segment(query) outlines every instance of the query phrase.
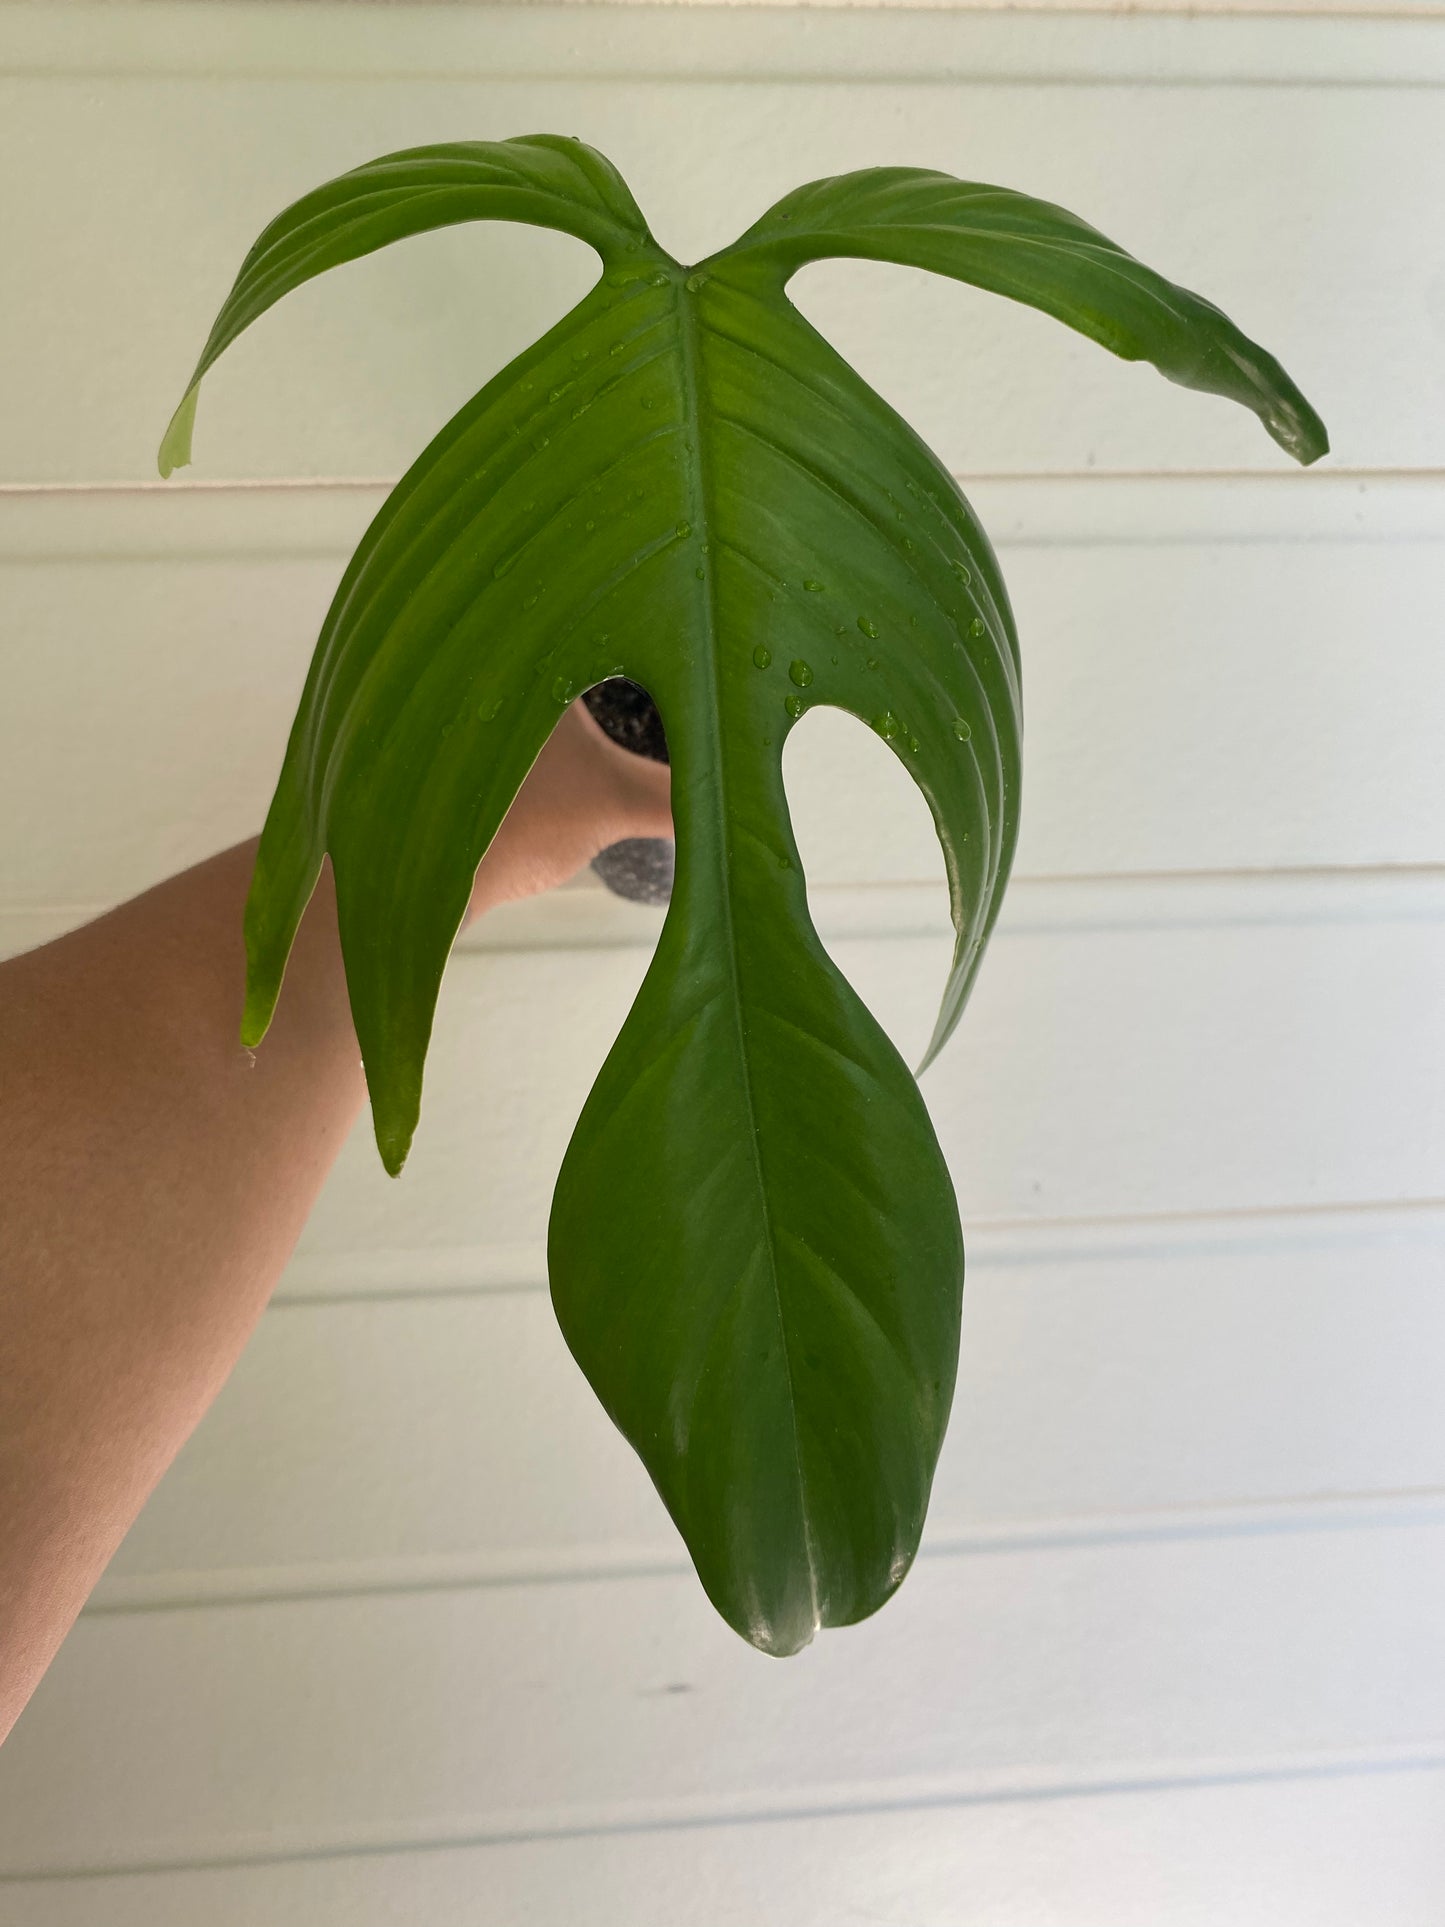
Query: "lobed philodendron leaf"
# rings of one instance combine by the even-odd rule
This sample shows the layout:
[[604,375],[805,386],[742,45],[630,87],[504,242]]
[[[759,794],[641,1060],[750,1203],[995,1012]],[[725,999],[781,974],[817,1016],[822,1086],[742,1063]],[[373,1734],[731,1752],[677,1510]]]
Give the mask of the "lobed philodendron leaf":
[[228,341],[291,286],[387,241],[452,221],[494,216],[565,229],[595,247],[604,271],[587,298],[458,413],[393,491],[350,563],[322,630],[260,848],[247,914],[246,1041],[260,1041],[324,853],[333,861],[349,990],[384,1163],[397,1172],[412,1141],[438,984],[480,860],[564,705],[597,680],[625,674],[651,691],[667,727],[679,861],[672,903],[648,976],[582,1114],[558,1180],[548,1245],[554,1304],[572,1352],[657,1483],[717,1608],[749,1641],[780,1655],[879,1607],[915,1556],[955,1379],[963,1251],[950,1179],[912,1075],[829,958],[812,928],[780,772],[786,734],[813,704],[841,706],[873,727],[925,792],[946,854],[958,948],[933,1047],[956,1023],[1005,888],[1019,811],[1020,667],[1008,601],[990,545],[948,472],[791,306],[784,284],[804,261],[841,253],[918,264],[1042,307],[1118,353],[1245,404],[1302,461],[1325,451],[1324,429],[1280,368],[1212,306],[1159,278],[1070,214],[1026,197],[910,169],[874,170],[802,188],[700,267],[682,267],[657,245],[616,171],[578,141],[535,138],[419,149],[379,160],[305,197],[262,234],[224,307],[162,451],[163,469],[186,458],[197,381]]

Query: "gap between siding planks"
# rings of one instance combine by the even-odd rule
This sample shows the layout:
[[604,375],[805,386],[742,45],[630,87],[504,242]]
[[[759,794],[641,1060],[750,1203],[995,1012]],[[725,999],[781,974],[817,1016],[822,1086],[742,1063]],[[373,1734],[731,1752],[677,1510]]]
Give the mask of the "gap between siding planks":
[[[1098,470],[954,473],[997,545],[1007,550],[1073,542],[1115,547],[1183,541],[1222,547],[1260,541],[1440,542],[1445,524],[1445,469],[1324,468],[1309,470]],[[395,483],[388,478],[344,477],[0,483],[0,564],[66,558],[175,560],[197,555],[289,556],[334,554],[343,562]]]
[[1445,1774],[1445,1747],[1430,1745],[1317,1751],[1310,1755],[1169,1762],[1146,1775],[1109,1763],[1094,1771],[960,1792],[943,1789],[833,1801],[819,1805],[769,1804],[675,1817],[664,1812],[622,1821],[470,1832],[437,1830],[334,1844],[132,1862],[0,1872],[0,1889],[105,1883],[174,1875],[232,1872],[452,1852],[577,1841],[611,1841],[826,1820],[1053,1804],[1065,1800],[1280,1785],[1401,1774]]
[[[81,1617],[91,1619],[373,1597],[485,1592],[500,1588],[587,1584],[682,1577],[694,1571],[687,1556],[638,1558],[619,1551],[615,1556],[518,1560],[514,1563],[454,1556],[334,1564],[310,1569],[299,1566],[214,1571],[206,1570],[114,1578],[83,1609]],[[960,1561],[1012,1554],[1319,1533],[1365,1533],[1445,1525],[1445,1485],[1343,1496],[1304,1494],[1267,1502],[1137,1509],[1118,1513],[1009,1521],[956,1533],[926,1533],[917,1555],[919,1561]]]
[[[1230,925],[1356,924],[1365,920],[1432,922],[1445,917],[1445,864],[1424,863],[1018,875],[1010,880],[1006,909],[991,941],[1068,930],[1217,928]],[[588,873],[537,898],[502,906],[458,935],[453,955],[589,949],[651,949],[662,927],[666,909],[627,903]],[[951,933],[946,891],[929,883],[911,881],[811,885],[808,900],[815,927],[825,940],[905,941],[921,937],[946,937]],[[104,903],[0,904],[0,958],[78,927],[114,906]]]
[[[1396,1219],[1401,1228],[1445,1217],[1445,1195],[1397,1200],[1346,1200],[1323,1203],[1217,1209],[1204,1214],[1187,1210],[1022,1218],[970,1217],[965,1227],[970,1262],[1007,1265],[1056,1263],[1123,1245],[1133,1252],[1145,1247],[1164,1254],[1207,1241],[1253,1246],[1296,1237],[1307,1227],[1328,1238],[1367,1235]],[[332,1304],[542,1292],[548,1289],[545,1246],[518,1244],[452,1245],[296,1253],[267,1309],[274,1312]]]

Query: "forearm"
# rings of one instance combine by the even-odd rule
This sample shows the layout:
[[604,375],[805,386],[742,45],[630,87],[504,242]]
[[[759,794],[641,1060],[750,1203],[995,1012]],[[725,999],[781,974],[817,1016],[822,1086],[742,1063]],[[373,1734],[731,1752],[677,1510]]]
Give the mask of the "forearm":
[[146,1496],[219,1389],[265,1304],[365,1094],[347,1003],[328,871],[301,926],[272,1030],[258,1053],[238,1044],[244,965],[240,923],[255,844],[246,844],[212,859],[49,946],[0,966],[0,1712],[3,1736]]
[[[242,917],[255,843],[222,854],[51,945],[0,966],[0,1740],[5,1734],[150,1490],[220,1388],[269,1296],[366,1093],[344,983],[329,868],[301,924],[270,1031],[254,1054],[238,1043],[244,976]],[[561,883],[614,839],[671,834],[668,771],[617,748],[575,703],[549,739],[478,869],[469,915]]]

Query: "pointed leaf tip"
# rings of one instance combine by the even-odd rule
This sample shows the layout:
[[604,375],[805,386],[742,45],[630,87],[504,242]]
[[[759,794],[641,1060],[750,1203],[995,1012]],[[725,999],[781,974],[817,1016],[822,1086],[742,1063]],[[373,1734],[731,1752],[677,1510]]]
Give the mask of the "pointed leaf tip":
[[1330,451],[1328,434],[1323,421],[1298,390],[1294,390],[1294,404],[1267,418],[1265,424],[1273,439],[1302,466],[1310,466]]
[[414,1134],[414,1125],[409,1127],[385,1126],[375,1118],[375,1107],[373,1111],[376,1141],[383,1165],[389,1177],[395,1178],[399,1177],[409,1154]]
[[246,1049],[255,1049],[263,1041],[269,1027],[274,999],[259,999],[248,989],[240,1029],[240,1042]]
[[1325,425],[1280,364],[1211,302],[1167,280],[1065,208],[986,183],[968,182],[932,170],[870,167],[808,184],[779,201],[718,260],[733,261],[744,255],[781,271],[784,281],[807,262],[835,256],[887,260],[929,270],[1011,298],[1049,314],[1126,360],[1145,360],[1179,385],[1229,398],[1255,412],[1274,441],[1306,467],[1329,451]]
[[192,459],[192,442],[198,389],[193,385],[186,393],[171,419],[158,451],[158,468],[162,479],[168,479],[175,469],[189,465]]

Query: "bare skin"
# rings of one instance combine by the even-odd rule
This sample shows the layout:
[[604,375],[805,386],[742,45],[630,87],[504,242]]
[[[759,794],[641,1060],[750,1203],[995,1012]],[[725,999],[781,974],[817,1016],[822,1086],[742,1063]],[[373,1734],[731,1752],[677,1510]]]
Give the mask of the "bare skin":
[[[255,842],[222,853],[51,944],[0,965],[0,1740],[7,1734],[139,1509],[224,1382],[267,1302],[327,1174],[364,1102],[365,1090],[346,994],[328,869],[302,922],[271,1032],[254,1055],[238,1044],[244,968],[240,921]],[[615,747],[579,703],[564,715],[479,868],[468,919],[566,880],[615,839],[671,834],[668,771]]]

